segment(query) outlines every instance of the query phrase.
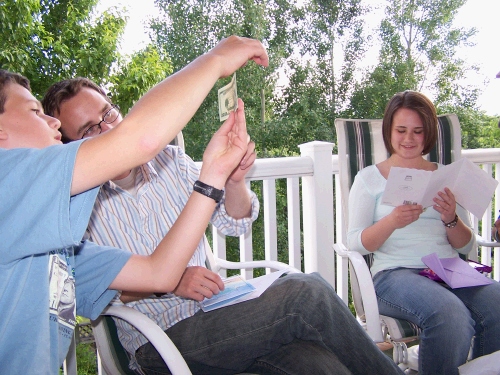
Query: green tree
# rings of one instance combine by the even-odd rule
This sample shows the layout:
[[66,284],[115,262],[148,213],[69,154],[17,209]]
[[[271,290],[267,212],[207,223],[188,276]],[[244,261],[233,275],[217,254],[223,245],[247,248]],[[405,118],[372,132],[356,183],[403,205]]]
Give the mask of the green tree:
[[3,68],[23,74],[30,79],[33,92],[40,97],[52,83],[61,79],[77,76],[86,76],[102,84],[111,73],[113,62],[118,59],[117,43],[123,31],[126,21],[121,12],[115,8],[93,18],[92,11],[98,0],[58,0],[27,1],[5,0],[0,11],[0,35],[3,41],[0,50],[0,63]]
[[172,66],[170,60],[166,54],[159,51],[154,45],[151,44],[143,49],[135,53],[128,60],[121,59],[117,62],[118,66],[117,72],[109,78],[110,88],[110,94],[114,103],[120,106],[122,113],[126,114],[137,100],[156,84],[172,73]]
[[410,89],[430,93],[437,107],[475,108],[477,96],[477,88],[462,85],[461,80],[469,69],[476,69],[455,56],[457,49],[470,43],[470,38],[476,33],[475,29],[454,28],[452,22],[459,8],[464,4],[466,0],[412,0],[408,1],[398,0],[388,0],[385,18],[381,21],[380,30],[381,46],[378,65],[358,84],[351,100],[350,112],[354,117],[371,118],[381,118],[387,102],[394,93]]
[[[361,17],[366,10],[359,0],[343,1],[331,1],[314,0],[304,3],[300,16],[295,21],[299,26],[298,41],[297,46],[300,57],[287,60],[287,72],[288,84],[276,99],[277,117],[273,123],[274,133],[288,135],[285,139],[291,144],[302,143],[313,140],[322,140],[335,142],[334,119],[345,106],[352,87],[351,83],[357,64],[363,54],[366,40],[363,36]],[[335,59],[343,62],[339,71],[335,71]],[[342,51],[343,57],[336,54],[337,50]]]
[[24,1],[6,0],[0,9],[0,35],[3,41],[0,51],[0,63],[3,68],[23,74],[30,79],[32,90],[35,96],[41,97],[50,85],[60,80],[80,76],[88,77],[100,85],[109,89],[114,101],[119,105],[123,113],[127,113],[133,103],[154,85],[172,73],[172,66],[166,52],[151,45],[129,56],[121,56],[118,50],[119,43],[127,20],[124,9],[111,8],[101,14],[95,14],[94,8],[99,0],[62,0]]
[[[278,69],[284,60],[292,51],[290,24],[289,20],[294,17],[296,8],[292,2],[282,1],[256,2],[252,0],[236,1],[214,0],[196,1],[157,0],[155,4],[160,8],[159,16],[151,22],[152,38],[158,46],[165,49],[172,60],[174,71],[179,70],[195,58],[214,46],[219,40],[232,34],[259,39],[267,46],[270,56],[270,66],[266,69],[262,69],[251,63],[237,71],[238,94],[245,101],[247,125],[259,151],[264,149],[267,135],[263,130],[263,120],[272,117],[272,100]],[[188,152],[195,160],[200,160],[204,149],[214,131],[220,126],[218,118],[217,90],[229,81],[229,78],[220,80],[209,94],[189,124],[184,130]],[[261,104],[262,96],[266,99],[264,108]]]

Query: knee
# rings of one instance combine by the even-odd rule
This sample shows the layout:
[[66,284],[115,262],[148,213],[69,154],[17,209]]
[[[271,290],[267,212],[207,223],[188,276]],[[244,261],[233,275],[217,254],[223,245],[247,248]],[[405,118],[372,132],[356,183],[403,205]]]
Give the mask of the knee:
[[305,274],[300,274],[290,274],[283,279],[286,285],[287,296],[296,300],[299,308],[309,309],[319,304],[334,305],[341,303],[343,303],[329,283],[317,273]]
[[311,295],[317,295],[326,294],[324,295],[336,294],[332,286],[318,273],[314,272],[309,274],[299,273],[290,274],[285,278],[285,282],[288,282],[288,286],[293,289],[307,293]]

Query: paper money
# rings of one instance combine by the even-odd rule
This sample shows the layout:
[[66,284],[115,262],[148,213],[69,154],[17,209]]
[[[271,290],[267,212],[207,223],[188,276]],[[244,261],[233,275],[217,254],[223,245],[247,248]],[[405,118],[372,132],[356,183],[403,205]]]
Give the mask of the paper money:
[[220,121],[224,121],[228,118],[231,111],[235,111],[238,107],[238,101],[236,79],[236,74],[234,74],[229,84],[226,85],[218,90],[218,95],[219,111]]

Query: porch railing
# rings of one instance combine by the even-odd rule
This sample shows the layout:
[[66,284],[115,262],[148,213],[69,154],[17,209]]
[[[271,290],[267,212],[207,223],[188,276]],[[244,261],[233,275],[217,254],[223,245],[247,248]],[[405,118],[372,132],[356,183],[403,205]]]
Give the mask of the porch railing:
[[[277,243],[276,182],[280,179],[286,179],[287,188],[288,236],[289,264],[307,273],[317,271],[332,285],[344,299],[347,295],[342,285],[337,285],[339,280],[336,276],[335,257],[331,245],[336,241],[340,241],[339,235],[342,231],[340,195],[338,177],[339,171],[337,155],[332,155],[333,144],[317,141],[299,145],[302,156],[264,159],[257,159],[248,176],[249,181],[261,181],[263,194],[261,213],[264,217],[265,259],[277,260]],[[474,149],[472,150],[462,150],[462,155],[481,167],[485,171],[500,181],[500,149]],[[500,281],[499,251],[481,247],[476,254],[471,254],[472,259],[480,258],[482,263],[493,266],[492,278]],[[491,237],[492,223],[494,219],[491,205],[480,220],[471,215],[475,231],[488,241]],[[252,232],[240,237],[240,260],[253,260],[252,241]],[[225,237],[214,231],[213,250],[219,258],[226,258]],[[500,184],[496,190],[492,205],[496,213],[500,208]],[[303,232],[303,247],[304,265],[300,264],[301,254],[301,228]],[[302,181],[302,193],[298,190]],[[243,275],[251,278],[251,272]]]
[[[276,196],[276,184],[278,180],[285,179],[287,188],[287,218],[288,254],[289,264],[307,273],[318,272],[334,287],[341,298],[347,303],[348,298],[347,275],[347,266],[341,264],[337,267],[332,244],[339,239],[337,234],[342,233],[341,221],[342,209],[340,202],[338,156],[332,154],[333,144],[325,142],[315,141],[299,145],[300,156],[294,157],[270,158],[257,159],[248,174],[248,183],[261,183],[263,195],[261,203],[261,214],[264,218],[265,259],[278,260],[277,229],[279,225],[276,212],[277,203]],[[500,181],[500,149],[484,149],[462,150],[462,156],[469,159]],[[497,187],[493,201],[493,207],[489,207],[480,221],[472,216],[474,229],[481,234],[483,238],[490,240],[494,212],[498,214],[500,207],[500,187]],[[492,278],[500,282],[500,251],[495,251],[490,248],[479,248],[477,254],[471,255],[474,260],[479,255],[482,263],[493,266]],[[240,260],[253,260],[252,231],[240,237]],[[215,256],[226,259],[226,238],[215,230],[212,237],[212,245]],[[244,271],[243,277],[252,278],[252,271]],[[68,369],[67,374],[76,374],[76,369]],[[68,361],[73,364],[73,359]]]

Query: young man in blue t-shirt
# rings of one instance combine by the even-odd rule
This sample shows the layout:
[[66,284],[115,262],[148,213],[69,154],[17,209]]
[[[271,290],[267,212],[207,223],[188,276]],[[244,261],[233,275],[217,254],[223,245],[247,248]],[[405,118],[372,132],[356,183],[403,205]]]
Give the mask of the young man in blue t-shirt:
[[[150,256],[142,256],[110,247],[100,246],[82,240],[99,186],[106,181],[151,159],[167,145],[190,119],[218,78],[228,76],[250,59],[264,66],[268,64],[267,55],[260,42],[247,38],[229,37],[180,71],[164,80],[138,101],[121,127],[93,139],[61,145],[60,121],[44,114],[40,102],[31,95],[28,79],[0,69],[0,193],[2,197],[0,208],[0,291],[0,338],[0,367],[3,372],[25,374],[35,370],[40,374],[55,374],[65,358],[73,331],[75,314],[95,319],[118,291],[170,293],[176,286],[213,212],[216,203],[213,199],[200,193],[191,195],[185,209],[169,232]],[[216,132],[206,149],[199,180],[220,190],[235,168],[245,168],[248,140],[243,111],[238,109]],[[182,228],[190,227],[188,236]]]

